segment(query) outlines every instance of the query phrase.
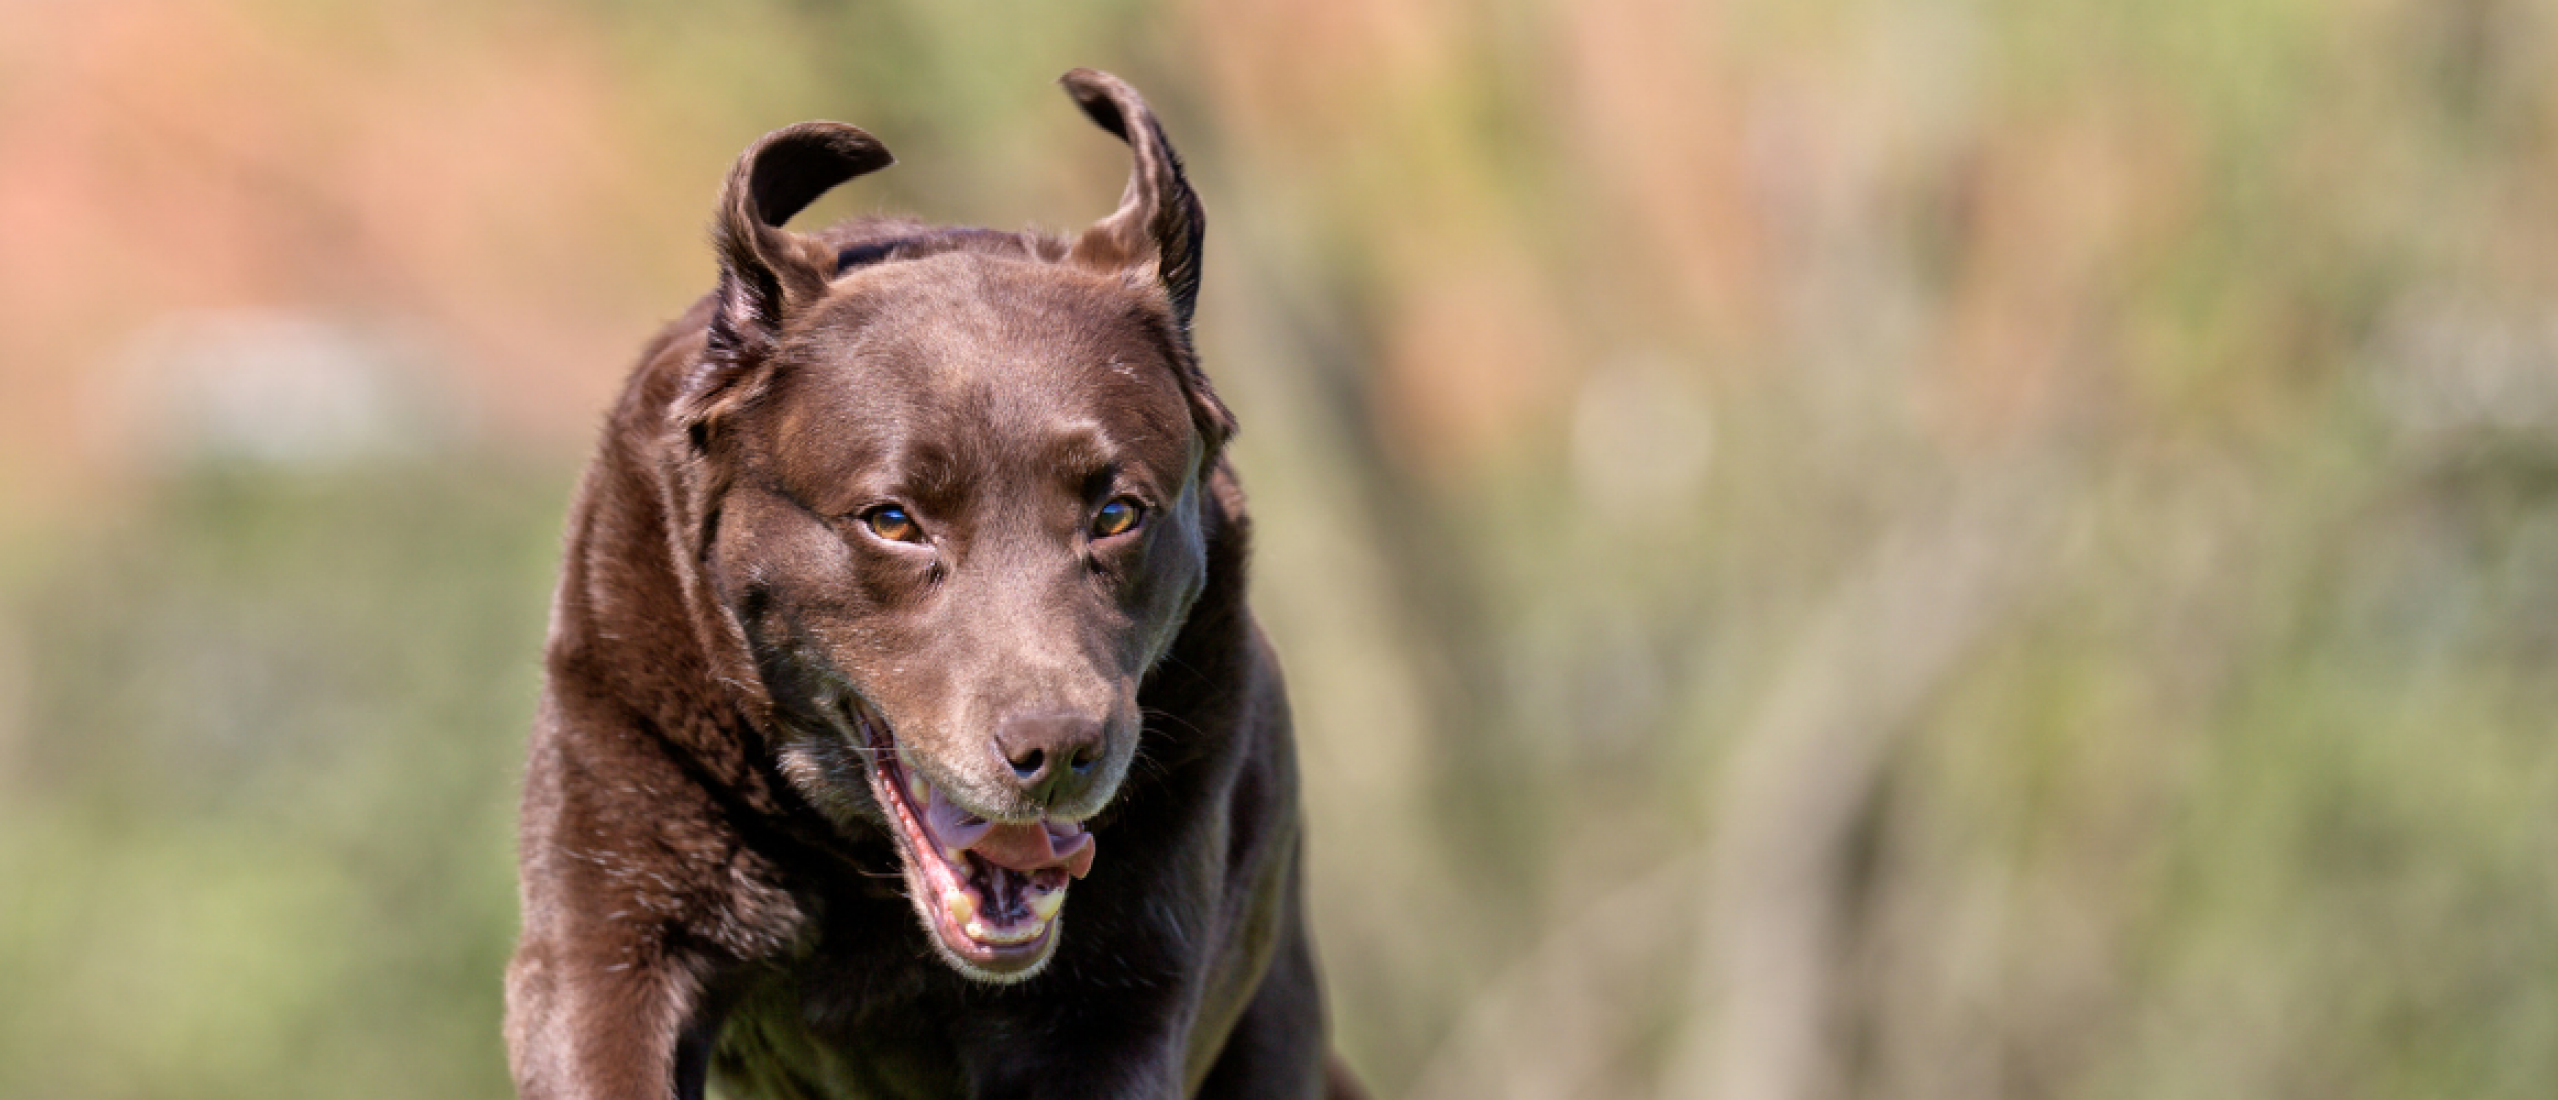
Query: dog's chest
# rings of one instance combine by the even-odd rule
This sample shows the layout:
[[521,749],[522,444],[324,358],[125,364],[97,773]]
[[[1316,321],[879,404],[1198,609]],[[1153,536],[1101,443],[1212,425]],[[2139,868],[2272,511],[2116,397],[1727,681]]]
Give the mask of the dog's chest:
[[957,1048],[946,1025],[959,1007],[937,981],[913,936],[880,934],[871,942],[816,950],[758,973],[737,994],[720,1034],[714,1066],[722,1095],[737,1098],[885,1098],[959,1095],[962,1091]]
[[982,1063],[988,1049],[1023,1054],[1040,1049],[1054,1008],[1041,993],[1018,987],[991,987],[962,978],[933,955],[904,898],[862,896],[858,901],[837,896],[799,952],[758,969],[733,995],[713,1060],[721,1094],[735,1099],[944,1097],[967,1094],[967,1066]]

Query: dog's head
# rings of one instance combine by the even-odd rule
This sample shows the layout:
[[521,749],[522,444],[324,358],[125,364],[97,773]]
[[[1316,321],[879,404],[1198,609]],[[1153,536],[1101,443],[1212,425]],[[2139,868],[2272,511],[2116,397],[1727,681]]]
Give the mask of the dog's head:
[[1128,141],[1136,163],[1120,209],[1072,240],[916,227],[847,244],[794,234],[780,225],[828,187],[891,162],[876,140],[842,123],[806,123],[772,133],[744,153],[728,181],[714,230],[723,271],[707,348],[674,404],[669,423],[701,504],[690,550],[719,629],[747,653],[774,713],[780,771],[814,803],[841,820],[883,826],[896,839],[910,896],[941,953],[965,974],[990,981],[1027,978],[1053,954],[1066,889],[1096,858],[1096,842],[1083,823],[1109,804],[1139,750],[1138,684],[1171,645],[1205,579],[1204,479],[1233,424],[1198,369],[1187,330],[1199,279],[1202,214],[1174,153],[1141,97],[1112,76],[1079,69],[1062,81],[1093,121]]

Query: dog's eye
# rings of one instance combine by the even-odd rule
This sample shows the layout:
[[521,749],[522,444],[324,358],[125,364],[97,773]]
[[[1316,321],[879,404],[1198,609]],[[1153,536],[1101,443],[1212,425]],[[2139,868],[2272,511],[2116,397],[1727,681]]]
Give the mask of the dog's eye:
[[1143,515],[1143,506],[1131,498],[1119,497],[1107,502],[1096,512],[1090,528],[1091,535],[1095,538],[1106,538],[1128,532],[1138,525]]
[[906,542],[921,542],[923,534],[920,527],[902,507],[895,505],[882,505],[864,512],[859,518],[876,536],[893,541]]

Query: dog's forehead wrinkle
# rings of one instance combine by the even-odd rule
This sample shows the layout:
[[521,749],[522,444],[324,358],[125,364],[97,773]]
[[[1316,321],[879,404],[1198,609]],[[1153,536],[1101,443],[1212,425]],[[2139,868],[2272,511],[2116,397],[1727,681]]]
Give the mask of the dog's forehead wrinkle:
[[[1081,302],[1042,302],[1045,295],[990,292],[1000,263],[971,255],[917,261],[916,267],[945,262],[961,278],[925,281],[890,300],[847,311],[862,321],[824,365],[803,372],[800,386],[820,408],[791,418],[792,431],[874,439],[890,464],[955,497],[969,478],[1003,484],[1080,479],[1137,453],[1167,473],[1184,464],[1189,423],[1187,403],[1164,355],[1143,343],[1141,326],[1116,324],[1108,309],[1098,325]],[[937,463],[897,458],[907,437],[932,437],[964,444],[967,451]]]
[[1042,446],[1037,449],[1035,461],[1049,472],[1052,479],[1075,491],[1080,491],[1086,483],[1097,476],[1114,472],[1121,462],[1120,448],[1106,425],[1090,420],[1077,420],[1059,424],[1048,432]]

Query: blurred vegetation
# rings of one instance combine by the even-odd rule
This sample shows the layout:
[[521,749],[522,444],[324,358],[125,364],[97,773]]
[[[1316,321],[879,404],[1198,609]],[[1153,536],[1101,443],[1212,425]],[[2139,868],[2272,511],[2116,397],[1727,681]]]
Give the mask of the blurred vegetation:
[[1147,90],[1192,164],[1212,222],[1200,338],[1232,405],[1259,522],[1258,605],[1289,665],[1309,777],[1313,901],[1341,1048],[1385,1097],[2537,1097],[2558,1074],[2558,212],[2558,13],[2518,0],[1801,3],[1604,0],[741,4],[124,0],[0,13],[0,394],[33,414],[0,454],[0,1096],[502,1096],[498,971],[512,935],[512,795],[566,490],[601,409],[642,336],[708,285],[708,199],[737,149],[774,124],[839,116],[879,133],[902,163],[821,207],[1071,227],[1110,209],[1125,162],[1047,83],[1074,64],[1114,69]]
[[12,1096],[504,1095],[508,1088],[491,1037],[513,925],[511,776],[533,695],[564,480],[485,459],[312,473],[203,469],[161,487],[146,509],[29,573],[9,607],[21,699],[0,813],[0,879],[11,883],[0,918],[0,1091]]

